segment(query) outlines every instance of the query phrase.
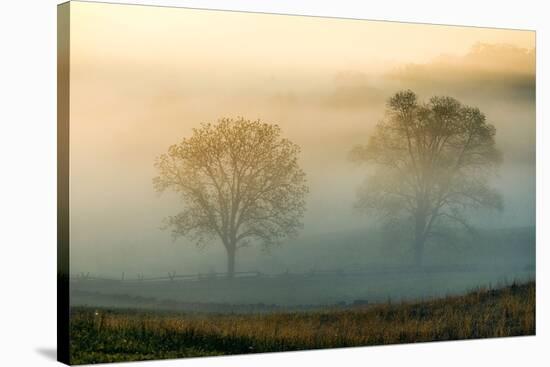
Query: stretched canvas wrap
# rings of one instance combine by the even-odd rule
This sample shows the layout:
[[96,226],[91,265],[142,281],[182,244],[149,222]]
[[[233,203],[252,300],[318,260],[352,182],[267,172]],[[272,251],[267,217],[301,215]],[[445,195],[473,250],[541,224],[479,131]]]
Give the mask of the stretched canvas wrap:
[[58,349],[60,362],[75,364],[270,352],[529,335],[535,335],[535,31],[513,30],[70,1],[58,6],[58,269]]

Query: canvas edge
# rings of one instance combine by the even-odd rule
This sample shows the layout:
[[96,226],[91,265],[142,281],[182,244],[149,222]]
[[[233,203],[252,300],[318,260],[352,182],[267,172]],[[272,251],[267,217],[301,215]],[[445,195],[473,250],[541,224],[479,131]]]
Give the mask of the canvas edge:
[[57,360],[66,364],[70,364],[69,335],[69,236],[69,130],[70,106],[70,1],[57,5]]

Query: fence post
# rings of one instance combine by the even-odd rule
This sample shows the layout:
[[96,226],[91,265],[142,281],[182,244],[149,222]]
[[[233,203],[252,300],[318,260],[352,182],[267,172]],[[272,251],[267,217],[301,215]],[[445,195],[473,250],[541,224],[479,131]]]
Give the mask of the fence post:
[[176,271],[175,270],[172,272],[169,271],[168,274],[168,276],[170,280],[170,281],[174,281],[174,279],[176,275]]

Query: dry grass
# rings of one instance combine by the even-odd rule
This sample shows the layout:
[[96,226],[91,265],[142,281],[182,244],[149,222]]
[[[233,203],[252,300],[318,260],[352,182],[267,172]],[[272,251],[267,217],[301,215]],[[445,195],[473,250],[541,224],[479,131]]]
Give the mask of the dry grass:
[[377,305],[359,308],[321,311],[246,315],[185,315],[81,309],[74,309],[71,318],[71,360],[74,364],[147,359],[175,358],[197,356],[281,351],[450,340],[527,335],[535,334],[535,282],[510,286],[496,290],[480,289],[466,295],[421,302]]

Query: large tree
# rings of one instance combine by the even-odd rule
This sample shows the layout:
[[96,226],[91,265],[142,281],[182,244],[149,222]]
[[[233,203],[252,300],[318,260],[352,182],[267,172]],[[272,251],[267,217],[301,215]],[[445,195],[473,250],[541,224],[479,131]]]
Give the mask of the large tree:
[[171,228],[175,237],[186,236],[194,241],[197,246],[203,246],[218,238],[227,252],[227,277],[234,277],[236,253],[238,249],[251,243],[257,243],[267,248],[279,243],[285,238],[295,234],[302,225],[301,220],[305,210],[305,197],[307,190],[305,174],[298,164],[299,147],[281,136],[281,130],[278,125],[264,123],[260,121],[250,121],[243,118],[234,119],[222,118],[216,124],[206,123],[193,130],[192,135],[169,147],[168,152],[158,157],[155,164],[159,175],[153,179],[155,189],[159,192],[170,190],[177,192],[182,198],[182,211],[178,214],[167,218],[167,227]]
[[379,123],[367,144],[354,147],[350,153],[351,160],[369,165],[370,173],[358,194],[357,206],[362,209],[377,212],[385,222],[408,222],[412,239],[415,265],[421,266],[423,258],[425,243],[433,237],[445,234],[445,228],[459,226],[471,229],[467,217],[470,210],[477,208],[501,209],[502,203],[500,196],[487,182],[501,161],[501,155],[495,145],[495,127],[487,122],[484,114],[477,108],[464,105],[454,98],[442,96],[434,96],[426,103],[419,102],[414,92],[407,90],[398,92],[388,100],[386,118]]

